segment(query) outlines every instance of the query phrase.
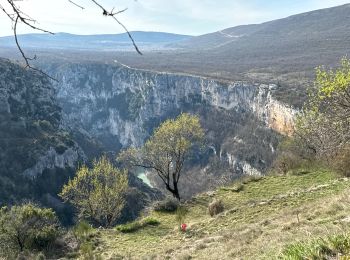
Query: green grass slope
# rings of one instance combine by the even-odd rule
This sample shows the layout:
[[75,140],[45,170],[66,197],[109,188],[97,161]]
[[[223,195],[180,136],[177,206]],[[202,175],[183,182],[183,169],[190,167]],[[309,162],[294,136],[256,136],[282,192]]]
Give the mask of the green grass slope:
[[[338,252],[346,253],[350,247],[346,233],[350,228],[350,189],[349,191],[350,179],[342,178],[327,170],[316,170],[309,173],[302,172],[296,175],[284,176],[271,176],[260,178],[249,178],[240,183],[236,183],[231,186],[197,196],[185,204],[189,211],[185,221],[189,227],[186,233],[180,232],[177,227],[176,217],[174,213],[168,213],[150,212],[146,222],[139,219],[139,223],[147,223],[150,218],[158,225],[144,224],[140,225],[129,233],[121,232],[122,228],[96,231],[93,237],[94,245],[94,255],[99,256],[103,259],[303,259],[301,256],[310,256],[304,259],[322,259],[320,258],[311,258],[310,254],[323,253],[324,244],[328,245],[327,253],[332,256]],[[209,216],[207,206],[214,198],[223,200],[225,211],[214,217]],[[329,235],[338,234],[335,238]],[[320,237],[326,239],[316,240]],[[314,241],[324,241],[319,243]]]

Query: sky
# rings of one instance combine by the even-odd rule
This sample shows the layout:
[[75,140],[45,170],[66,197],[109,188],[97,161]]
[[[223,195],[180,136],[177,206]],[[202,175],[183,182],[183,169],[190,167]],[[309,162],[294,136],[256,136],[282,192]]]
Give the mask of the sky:
[[[208,33],[243,24],[260,23],[304,12],[350,3],[350,1],[338,0],[98,0],[108,11],[115,7],[115,10],[129,9],[118,16],[130,31],[158,31],[182,34],[197,35]],[[36,25],[54,32],[65,32],[75,34],[111,34],[124,32],[122,28],[109,17],[103,17],[100,9],[89,0],[72,0],[78,4],[85,7],[84,11],[73,5],[67,0],[17,0],[23,11],[31,17],[37,20]],[[12,35],[12,25],[7,16],[0,12],[0,36]],[[29,33],[34,32],[20,24],[18,33]],[[0,4],[6,8],[6,0],[0,0]]]

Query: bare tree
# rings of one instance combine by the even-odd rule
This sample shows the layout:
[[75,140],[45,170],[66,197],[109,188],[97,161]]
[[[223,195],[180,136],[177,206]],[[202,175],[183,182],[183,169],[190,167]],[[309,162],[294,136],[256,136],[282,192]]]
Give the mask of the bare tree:
[[[24,51],[20,44],[18,37],[17,30],[19,24],[21,23],[30,28],[38,31],[50,34],[55,34],[50,31],[37,26],[36,25],[37,21],[24,12],[16,2],[18,2],[21,0],[4,0],[7,2],[8,6],[0,3],[0,10],[11,20],[13,29],[13,33],[15,40],[16,45],[25,63],[25,68],[28,68],[37,71],[53,80],[58,81],[41,70],[36,68],[31,65],[31,61],[37,59],[36,55],[32,57],[27,56]],[[97,7],[101,9],[103,16],[107,16],[112,18],[116,22],[124,29],[133,45],[138,54],[142,55],[142,53],[137,46],[135,41],[125,25],[119,20],[117,16],[128,9],[124,9],[116,12],[114,7],[110,12],[98,1],[94,0],[90,0]],[[74,6],[84,11],[85,7],[78,3],[71,0],[66,0]]]

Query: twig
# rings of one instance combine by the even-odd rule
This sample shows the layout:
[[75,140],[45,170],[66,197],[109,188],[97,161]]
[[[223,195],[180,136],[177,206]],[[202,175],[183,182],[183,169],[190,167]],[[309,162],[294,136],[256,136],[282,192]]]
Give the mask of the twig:
[[[36,55],[32,58],[28,57],[23,50],[19,42],[17,31],[17,26],[19,22],[21,22],[30,28],[39,31],[53,35],[54,33],[52,32],[34,25],[37,21],[28,15],[23,12],[14,2],[14,0],[6,0],[12,8],[13,11],[9,12],[4,6],[0,4],[0,10],[6,14],[13,24],[13,29],[15,41],[17,47],[25,63],[25,68],[28,68],[38,72],[55,81],[58,82],[57,80],[41,70],[31,66],[30,61],[37,59]],[[114,13],[114,8],[109,12],[98,2],[95,0],[91,0],[94,4],[98,6],[103,12],[102,14],[105,16],[110,16],[124,29],[138,54],[142,55],[142,53],[139,49],[136,43],[131,34],[123,23],[119,21],[119,20],[116,16],[121,13],[125,12],[128,8],[115,12]],[[83,10],[86,8],[76,3],[72,0],[67,0],[72,4],[77,7]]]
[[142,52],[141,52],[136,44],[136,43],[131,34],[123,23],[119,21],[116,16],[117,15],[121,13],[126,11],[128,9],[123,9],[123,10],[116,12],[112,12],[114,11],[114,7],[111,12],[107,11],[104,7],[95,0],[90,0],[94,3],[104,12],[102,14],[105,16],[111,16],[124,30],[127,34],[133,45],[135,49],[138,53],[138,54],[142,55]]
[[84,7],[70,0],[68,0],[70,3],[83,10],[86,9]]
[[21,55],[25,62],[25,68],[28,68],[41,74],[57,82],[59,81],[43,71],[34,67],[30,65],[30,61],[35,60],[37,59],[36,55],[35,54],[33,58],[26,56],[18,40],[17,27],[19,20],[31,28],[40,31],[47,33],[53,34],[55,34],[49,31],[30,24],[30,22],[35,22],[35,20],[34,20],[20,10],[18,8],[14,3],[12,0],[7,0],[10,5],[11,5],[14,12],[14,14],[12,14],[8,13],[1,5],[0,7],[10,18],[13,22],[13,29],[15,40],[16,45],[21,54]]

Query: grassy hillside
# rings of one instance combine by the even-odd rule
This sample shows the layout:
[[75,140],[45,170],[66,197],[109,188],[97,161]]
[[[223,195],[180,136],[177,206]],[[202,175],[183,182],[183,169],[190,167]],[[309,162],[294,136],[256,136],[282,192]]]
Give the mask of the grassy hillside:
[[[186,222],[189,226],[188,232],[182,233],[177,228],[177,222],[174,213],[161,213],[151,211],[148,217],[158,221],[160,225],[144,225],[132,233],[122,233],[117,229],[128,228],[124,226],[110,230],[104,230],[94,231],[91,238],[95,246],[94,255],[99,255],[104,259],[274,259],[280,257],[287,259],[300,259],[295,252],[309,252],[307,246],[309,242],[314,245],[313,239],[320,237],[327,237],[332,234],[345,234],[349,229],[350,199],[349,182],[348,178],[341,178],[328,170],[317,170],[310,172],[301,171],[295,175],[285,176],[271,176],[260,178],[248,178],[239,183],[197,196],[186,203],[189,213],[186,217]],[[221,199],[225,207],[225,211],[215,217],[210,217],[207,210],[208,205],[214,198]],[[338,241],[330,237],[327,243],[333,245],[331,241]],[[345,244],[344,252],[349,249],[349,244]],[[343,236],[344,240],[349,241],[348,236]],[[301,240],[302,244],[294,244]]]

